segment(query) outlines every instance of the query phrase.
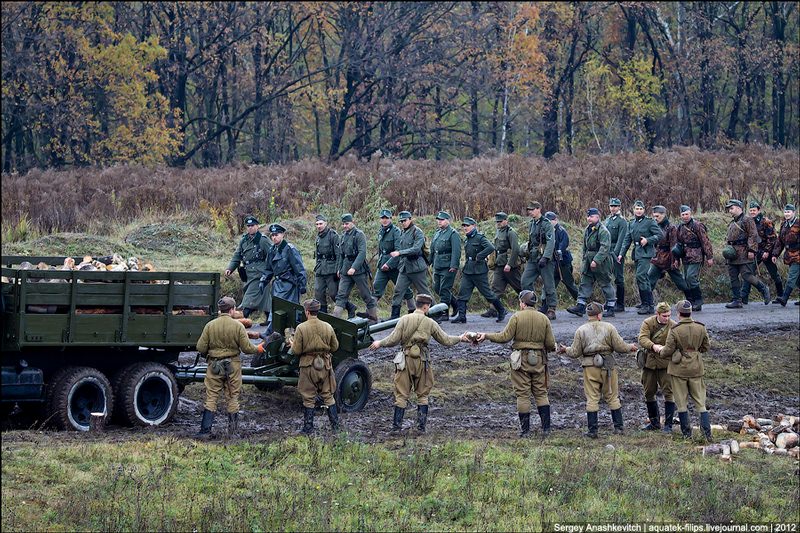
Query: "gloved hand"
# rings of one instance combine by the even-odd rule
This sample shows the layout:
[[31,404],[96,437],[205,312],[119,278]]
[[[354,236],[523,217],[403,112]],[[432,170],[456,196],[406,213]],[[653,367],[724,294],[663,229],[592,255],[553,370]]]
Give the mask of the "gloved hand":
[[561,250],[557,250],[556,253],[556,258],[559,262],[562,261],[563,261],[563,251]]
[[263,342],[257,346],[257,351],[259,354],[263,354],[265,351],[265,343]]
[[307,289],[306,286],[301,285],[299,289],[299,294],[303,295],[307,293]]
[[539,259],[538,264],[538,268],[540,269],[544,268],[548,264],[549,260],[548,258],[543,257]]

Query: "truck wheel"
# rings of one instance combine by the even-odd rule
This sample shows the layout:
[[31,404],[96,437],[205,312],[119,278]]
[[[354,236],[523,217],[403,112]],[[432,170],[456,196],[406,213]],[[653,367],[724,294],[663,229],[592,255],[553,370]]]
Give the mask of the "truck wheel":
[[90,426],[91,412],[101,412],[106,414],[105,420],[109,420],[113,405],[113,395],[111,385],[105,375],[97,369],[89,367],[66,367],[55,373],[49,383],[47,395],[47,404],[48,416],[54,425],[60,429],[83,431],[88,431]]
[[135,426],[158,426],[168,421],[174,416],[178,406],[178,383],[173,373],[163,364],[151,362],[139,362],[128,366],[120,372],[115,391],[116,399],[116,412],[123,423]]
[[372,385],[372,375],[367,365],[361,361],[353,358],[349,358],[342,361],[335,369],[335,376],[337,387],[335,393],[335,400],[339,408],[343,412],[351,412],[361,410],[366,404]]

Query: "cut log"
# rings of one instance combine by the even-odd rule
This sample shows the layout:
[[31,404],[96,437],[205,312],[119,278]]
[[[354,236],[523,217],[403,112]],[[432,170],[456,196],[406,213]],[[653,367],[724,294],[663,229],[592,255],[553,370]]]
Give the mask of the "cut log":
[[731,432],[744,434],[743,427],[743,420],[738,420],[736,421],[732,421],[728,422],[727,426],[727,430]]
[[89,432],[100,432],[104,431],[106,418],[105,413],[101,412],[92,412],[90,417]]
[[757,418],[756,420],[759,425],[763,426],[768,425],[772,425],[773,421],[771,419],[765,418]]
[[251,319],[247,318],[238,318],[240,319],[236,319],[246,327],[244,328],[250,328],[253,326],[253,322]]
[[767,436],[774,442],[776,442],[777,437],[781,434],[785,432],[790,430],[788,425],[784,426],[785,425],[779,425],[774,427],[767,431]]
[[761,445],[759,442],[755,442],[751,441],[752,442],[745,442],[739,443],[739,447],[742,449],[761,449]]
[[255,331],[247,331],[248,338],[251,339],[258,339],[261,337],[260,336],[259,332]]
[[733,438],[730,442],[730,449],[732,454],[738,454],[740,450],[740,445],[738,441],[734,439]]
[[743,423],[744,427],[759,430],[761,429],[760,426],[754,417],[750,415],[745,415],[743,418]]
[[243,312],[238,310],[234,310],[233,313],[233,318],[237,319],[244,318]]
[[[723,454],[725,450],[725,446],[721,444],[711,444],[706,446],[700,447],[702,451],[702,455],[716,455]],[[727,447],[729,454],[731,448]]]
[[788,456],[788,450],[784,449],[774,449],[771,453],[777,456]]
[[790,456],[796,459],[800,459],[800,447],[795,447],[788,450],[789,457]]
[[782,449],[788,449],[792,448],[797,447],[800,440],[800,436],[798,434],[791,432],[786,432],[778,435],[775,442],[777,448]]

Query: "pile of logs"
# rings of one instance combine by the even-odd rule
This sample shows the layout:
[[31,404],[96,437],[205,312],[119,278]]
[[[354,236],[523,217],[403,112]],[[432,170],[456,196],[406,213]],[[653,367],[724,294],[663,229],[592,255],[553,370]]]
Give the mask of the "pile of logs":
[[721,454],[721,459],[730,460],[730,455],[738,452],[738,448],[747,448],[758,449],[769,455],[789,456],[796,459],[800,459],[800,417],[778,414],[773,419],[757,418],[747,414],[740,420],[730,422],[726,430],[749,437],[749,441],[738,442],[734,439],[700,448],[704,455],[713,454]]
[[76,264],[75,258],[69,257],[66,258],[61,266],[57,267],[51,266],[43,262],[36,265],[26,261],[21,263],[19,268],[23,270],[54,270],[101,271],[131,271],[154,272],[155,269],[152,263],[146,262],[144,263],[139,259],[135,257],[124,258],[118,254],[94,258],[88,255],[83,257],[82,261]]

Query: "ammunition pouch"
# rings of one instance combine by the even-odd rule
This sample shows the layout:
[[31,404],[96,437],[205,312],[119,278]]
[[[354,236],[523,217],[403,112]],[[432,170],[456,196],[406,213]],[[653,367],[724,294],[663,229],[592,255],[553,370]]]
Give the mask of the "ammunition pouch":
[[422,355],[422,351],[419,344],[413,344],[407,347],[404,347],[403,352],[405,355],[414,358],[418,358]]
[[397,371],[399,372],[404,370],[406,366],[406,360],[405,355],[403,351],[398,351],[393,360]]
[[316,355],[313,360],[312,365],[315,370],[320,371],[324,369],[325,367],[325,362],[323,358],[319,355]]
[[647,361],[647,357],[648,351],[642,348],[639,348],[636,353],[636,358],[637,366],[640,370],[644,368]]
[[237,269],[238,274],[242,282],[245,283],[247,282],[247,277],[246,268],[243,266],[239,266]]
[[512,370],[520,370],[522,363],[522,351],[518,350],[513,350],[510,355],[510,364]]
[[671,359],[672,363],[678,364],[682,361],[683,357],[683,353],[679,350],[677,350],[672,354]]
[[605,358],[600,354],[595,354],[592,361],[595,367],[601,368],[604,366],[605,362]]
[[536,366],[539,362],[539,358],[535,350],[526,350],[526,355],[528,364],[532,366]]
[[220,358],[211,360],[209,364],[214,374],[221,376],[227,379],[233,372],[233,368],[232,363],[230,358]]

